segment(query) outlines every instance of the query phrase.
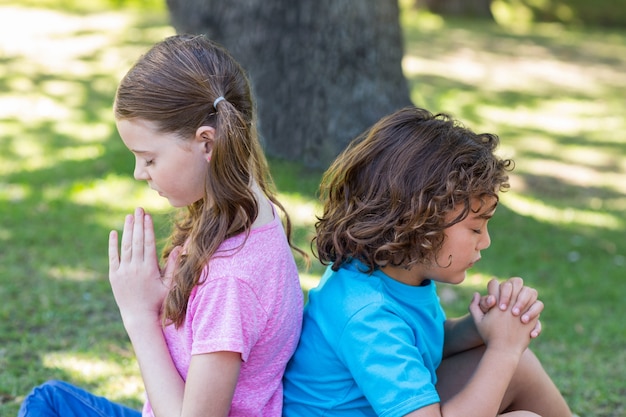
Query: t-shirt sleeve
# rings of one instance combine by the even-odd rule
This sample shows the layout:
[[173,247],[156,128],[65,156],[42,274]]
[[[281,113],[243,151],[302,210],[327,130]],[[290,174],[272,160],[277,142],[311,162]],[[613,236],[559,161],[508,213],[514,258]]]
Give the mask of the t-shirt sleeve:
[[417,336],[405,320],[393,312],[383,307],[370,305],[356,313],[347,324],[340,338],[338,354],[350,371],[355,381],[377,414],[384,417],[402,416],[423,407],[440,401],[431,372],[425,364],[422,354],[418,347]]
[[199,286],[193,300],[190,304],[187,314],[192,314],[192,355],[223,351],[240,352],[243,362],[247,360],[251,350],[257,341],[267,321],[267,316],[257,296],[245,282],[233,277],[225,277],[208,281]]

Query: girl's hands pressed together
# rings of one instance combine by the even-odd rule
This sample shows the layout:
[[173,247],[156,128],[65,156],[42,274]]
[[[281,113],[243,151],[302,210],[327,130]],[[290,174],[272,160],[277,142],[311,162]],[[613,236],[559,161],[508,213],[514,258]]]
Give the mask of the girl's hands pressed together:
[[146,319],[150,320],[159,318],[163,301],[169,289],[169,279],[173,271],[181,248],[175,248],[169,256],[165,269],[162,271],[159,265],[156,250],[154,228],[151,216],[145,213],[142,208],[136,208],[134,215],[126,215],[121,242],[121,249],[118,253],[118,235],[116,231],[111,231],[109,238],[109,278],[115,299],[124,322],[131,320]]

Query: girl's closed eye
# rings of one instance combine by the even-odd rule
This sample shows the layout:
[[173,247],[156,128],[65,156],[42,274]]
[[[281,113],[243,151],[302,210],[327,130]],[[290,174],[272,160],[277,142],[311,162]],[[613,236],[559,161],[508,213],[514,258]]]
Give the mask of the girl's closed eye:
[[145,160],[145,166],[150,166],[154,163],[154,159],[149,159],[151,160]]

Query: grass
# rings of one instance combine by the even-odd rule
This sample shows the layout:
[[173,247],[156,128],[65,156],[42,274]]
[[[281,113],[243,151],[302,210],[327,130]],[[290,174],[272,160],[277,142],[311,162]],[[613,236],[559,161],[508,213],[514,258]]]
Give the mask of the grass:
[[[626,118],[626,32],[564,29],[554,25],[537,25],[530,32],[474,21],[447,21],[406,10],[403,19],[406,38],[405,70],[415,104],[454,115],[474,129],[498,133],[502,139],[501,154],[516,159],[511,191],[502,196],[502,204],[491,224],[492,246],[461,287],[442,287],[442,298],[450,315],[463,314],[471,291],[482,287],[491,276],[503,278],[517,274],[539,289],[547,308],[542,316],[545,331],[533,346],[577,414],[601,417],[624,416],[626,344],[622,319],[626,314],[624,273],[626,266]],[[132,158],[116,135],[110,105],[117,81],[143,50],[172,31],[162,9],[152,13],[115,9],[78,15],[64,9],[42,8],[33,0],[29,7],[0,3],[0,215],[0,417],[15,415],[22,397],[35,385],[53,377],[67,380],[137,408],[142,402],[142,384],[108,284],[106,250],[108,230],[121,228],[124,215],[140,204],[155,214],[159,236],[167,235],[168,205],[132,178]],[[295,221],[299,246],[308,248],[316,211],[315,193],[321,172],[308,172],[297,164],[274,160],[270,164],[283,200]],[[304,290],[314,285],[322,269],[317,265],[301,274]]]

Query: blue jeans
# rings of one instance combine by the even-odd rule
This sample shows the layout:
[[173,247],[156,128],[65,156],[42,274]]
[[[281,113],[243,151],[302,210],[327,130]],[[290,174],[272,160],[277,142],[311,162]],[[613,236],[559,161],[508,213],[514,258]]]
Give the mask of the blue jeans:
[[103,397],[97,396],[65,382],[52,380],[34,388],[24,400],[18,413],[18,417],[141,417],[141,412],[129,408],[120,404],[115,403]]

